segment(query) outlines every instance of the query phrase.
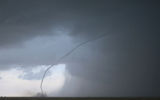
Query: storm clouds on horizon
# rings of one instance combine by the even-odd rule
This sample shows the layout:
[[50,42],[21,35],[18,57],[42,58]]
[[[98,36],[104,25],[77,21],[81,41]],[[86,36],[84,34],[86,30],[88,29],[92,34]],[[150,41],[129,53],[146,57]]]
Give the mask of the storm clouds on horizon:
[[[35,88],[38,93],[39,91],[37,86],[40,81],[42,74],[47,67],[53,65],[55,61],[80,43],[104,34],[106,34],[105,37],[89,43],[85,44],[63,60],[59,65],[60,70],[57,68],[55,72],[58,78],[50,78],[54,76],[52,72],[54,70],[47,74],[48,80],[44,83],[49,84],[44,90],[50,89],[48,92],[49,96],[71,96],[75,97],[86,96],[92,97],[102,96],[113,97],[126,96],[124,97],[133,96],[137,97],[142,96],[160,96],[160,88],[159,59],[160,29],[159,31],[160,23],[160,6],[159,8],[160,1],[156,0],[1,0],[0,3],[0,89],[4,89],[4,92],[0,92],[0,96],[4,96],[8,94],[11,96],[14,91],[4,88],[9,86],[13,89],[18,88],[15,84],[19,84],[21,89],[25,83],[24,89],[17,90],[17,93]],[[27,96],[24,94],[13,94],[15,96]],[[49,78],[52,80],[48,83]],[[15,78],[15,81],[10,79]],[[56,92],[52,91],[51,89],[55,90]],[[61,85],[55,85],[56,83]],[[12,75],[14,73],[18,73],[16,74]]]

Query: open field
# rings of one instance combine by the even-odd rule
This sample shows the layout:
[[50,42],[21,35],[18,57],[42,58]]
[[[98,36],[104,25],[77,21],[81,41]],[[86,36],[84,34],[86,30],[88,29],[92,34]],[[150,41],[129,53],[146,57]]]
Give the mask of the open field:
[[87,97],[89,98],[83,97],[1,97],[0,100],[160,100],[160,98],[106,98],[108,97],[104,98],[106,97],[101,98],[97,97],[98,98],[89,97],[91,98]]

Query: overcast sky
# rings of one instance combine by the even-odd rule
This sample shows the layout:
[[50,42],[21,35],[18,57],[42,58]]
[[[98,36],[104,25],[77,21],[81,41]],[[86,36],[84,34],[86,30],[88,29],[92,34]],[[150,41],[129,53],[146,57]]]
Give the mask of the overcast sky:
[[88,43],[75,50],[72,54],[65,58],[48,73],[44,82],[44,89],[48,96],[71,96],[78,97],[83,96],[95,97],[99,96],[112,97],[117,97],[121,96],[126,97],[130,96],[134,97],[145,96],[160,96],[160,66],[158,58],[159,58],[160,44],[160,1],[158,0],[0,0],[0,91],[0,96],[34,96],[40,93],[40,82],[45,69],[54,64],[58,59],[80,43],[96,37],[105,34],[105,37],[99,39]]

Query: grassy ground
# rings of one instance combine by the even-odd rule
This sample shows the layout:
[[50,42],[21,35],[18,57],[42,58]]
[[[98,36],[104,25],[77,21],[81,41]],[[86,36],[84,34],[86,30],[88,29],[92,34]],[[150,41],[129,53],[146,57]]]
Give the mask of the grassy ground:
[[57,97],[0,97],[0,100],[160,100],[160,98],[82,98],[74,97],[76,98],[64,97],[59,97],[61,98]]

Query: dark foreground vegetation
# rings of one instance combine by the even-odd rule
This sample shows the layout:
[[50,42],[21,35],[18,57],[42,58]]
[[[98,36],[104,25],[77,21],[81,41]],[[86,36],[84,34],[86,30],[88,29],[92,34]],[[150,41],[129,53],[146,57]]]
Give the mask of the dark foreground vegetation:
[[0,97],[0,100],[160,100],[160,98],[108,98],[106,97],[107,98],[103,97],[102,98],[96,97],[97,98],[91,97]]

